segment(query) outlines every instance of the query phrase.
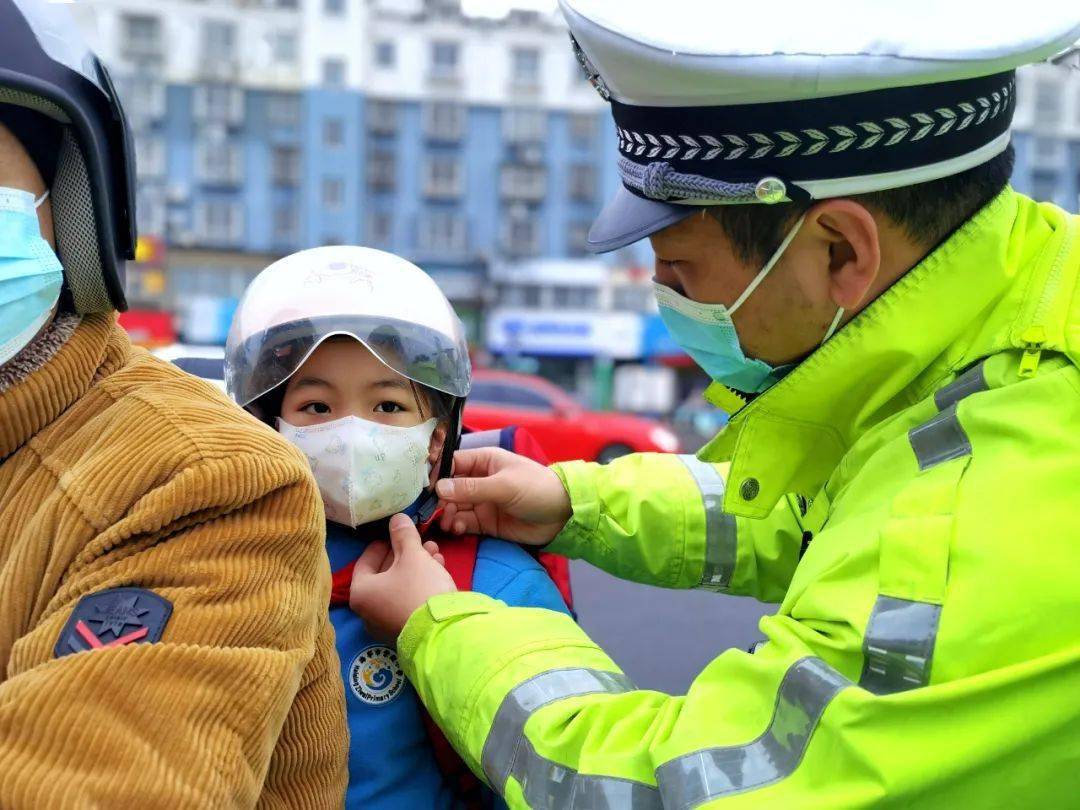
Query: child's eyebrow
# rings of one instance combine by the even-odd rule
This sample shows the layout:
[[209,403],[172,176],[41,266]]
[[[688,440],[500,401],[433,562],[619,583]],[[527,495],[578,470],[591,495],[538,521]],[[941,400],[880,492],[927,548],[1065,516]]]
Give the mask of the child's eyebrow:
[[331,388],[334,386],[327,381],[317,377],[306,376],[296,380],[293,386],[294,390],[306,387],[324,387]]
[[388,378],[377,380],[372,382],[369,387],[374,388],[396,388],[406,390],[408,390],[410,386],[403,380]]

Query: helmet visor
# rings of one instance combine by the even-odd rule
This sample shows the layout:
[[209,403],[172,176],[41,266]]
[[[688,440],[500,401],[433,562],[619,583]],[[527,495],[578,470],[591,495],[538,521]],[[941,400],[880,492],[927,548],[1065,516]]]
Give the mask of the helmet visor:
[[246,406],[290,378],[325,340],[336,335],[351,336],[360,342],[386,366],[410,380],[456,397],[467,397],[471,384],[470,363],[463,329],[456,336],[416,323],[384,317],[342,314],[300,318],[240,337],[246,332],[236,318],[227,344],[225,363],[225,379],[227,390],[240,405]]

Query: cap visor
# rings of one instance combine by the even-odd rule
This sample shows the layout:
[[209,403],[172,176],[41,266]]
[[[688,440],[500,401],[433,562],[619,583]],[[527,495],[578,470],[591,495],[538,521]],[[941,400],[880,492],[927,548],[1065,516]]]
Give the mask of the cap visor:
[[691,215],[699,209],[695,206],[679,205],[645,199],[637,196],[621,185],[616,194],[605,206],[593,224],[588,234],[587,249],[593,253],[604,253],[630,245]]

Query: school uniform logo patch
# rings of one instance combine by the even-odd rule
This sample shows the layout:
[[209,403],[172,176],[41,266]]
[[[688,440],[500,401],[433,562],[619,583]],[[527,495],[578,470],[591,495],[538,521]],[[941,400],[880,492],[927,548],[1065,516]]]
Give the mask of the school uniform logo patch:
[[405,682],[405,676],[398,662],[397,653],[392,648],[382,645],[373,645],[363,649],[351,662],[348,677],[350,687],[354,695],[363,702],[375,706],[384,705],[392,701],[400,694]]

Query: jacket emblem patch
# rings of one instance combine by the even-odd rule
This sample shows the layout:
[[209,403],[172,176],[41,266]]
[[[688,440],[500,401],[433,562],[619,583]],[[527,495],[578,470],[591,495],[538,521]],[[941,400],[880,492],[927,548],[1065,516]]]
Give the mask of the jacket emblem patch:
[[125,587],[112,589],[84,596],[78,603],[64,627],[54,648],[54,656],[59,657],[86,650],[105,649],[140,643],[150,643],[159,641],[172,612],[172,603],[149,590]]

